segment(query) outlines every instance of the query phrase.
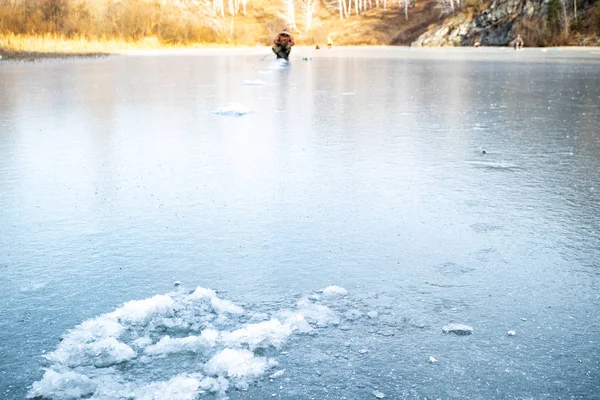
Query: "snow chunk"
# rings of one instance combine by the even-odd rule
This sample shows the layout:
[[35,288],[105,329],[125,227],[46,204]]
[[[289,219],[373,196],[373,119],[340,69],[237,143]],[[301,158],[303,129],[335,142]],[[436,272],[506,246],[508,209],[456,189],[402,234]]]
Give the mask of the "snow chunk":
[[39,381],[33,384],[31,390],[27,393],[27,398],[34,398],[41,397],[62,400],[76,399],[91,395],[96,391],[96,385],[86,376],[70,370],[65,372],[60,372],[50,369],[46,369],[43,378]]
[[190,300],[198,300],[211,299],[217,296],[216,292],[210,289],[205,288],[198,286],[189,296]]
[[65,335],[61,344],[68,343],[86,343],[91,341],[95,341],[111,337],[119,337],[125,329],[120,323],[110,316],[105,315],[89,320],[85,321],[70,331]]
[[272,346],[276,348],[280,348],[285,339],[292,334],[292,328],[286,324],[282,324],[278,319],[271,319],[271,320],[254,324],[250,324],[243,328],[232,332],[223,333],[223,341],[230,346],[238,346],[242,344],[247,344],[251,351],[260,347],[265,348]]
[[341,297],[346,296],[348,295],[348,291],[342,287],[331,285],[324,289],[323,290],[323,295],[327,297]]
[[[314,328],[339,324],[341,316],[350,319],[359,318],[361,313],[344,298],[345,289],[336,287],[327,288],[311,298],[305,297],[296,302],[290,298],[291,308],[268,309],[262,308],[245,310],[231,301],[219,298],[214,290],[198,287],[190,293],[181,286],[170,293],[127,302],[114,311],[86,321],[66,332],[54,351],[43,355],[51,363],[43,378],[33,384],[29,393],[30,397],[57,400],[99,399],[178,400],[198,399],[210,392],[223,399],[230,388],[247,389],[253,380],[270,374],[278,378],[284,371],[268,371],[277,365],[276,359],[252,353],[264,348],[269,356],[276,357],[288,354],[279,350],[293,333],[311,332]],[[169,372],[172,365],[177,367],[176,376]],[[191,357],[181,359],[182,353],[193,353]]]
[[236,305],[232,302],[228,300],[219,299],[218,297],[212,297],[211,300],[211,304],[214,310],[222,314],[226,313],[240,315],[244,313],[244,309]]
[[153,317],[162,317],[171,316],[174,311],[174,300],[168,295],[155,295],[157,296],[142,300],[136,300],[127,302],[119,309],[108,315],[118,318],[119,321],[123,323],[137,324],[142,325],[147,324]]
[[467,325],[461,324],[452,323],[452,324],[445,325],[442,329],[443,333],[454,333],[458,335],[468,335],[472,333],[473,332],[473,328],[472,327]]
[[211,378],[213,377],[206,377],[200,382],[200,386],[202,390],[220,394],[220,398],[225,398],[225,394],[229,386],[229,381],[223,377]]
[[506,333],[510,336],[514,336],[516,335],[516,331],[514,330],[510,330]]
[[92,343],[84,344],[78,342],[64,341],[58,346],[57,350],[44,356],[49,360],[62,365],[73,367],[88,365],[93,365],[100,368],[122,363],[134,358],[138,355],[132,348],[112,337],[93,342]]
[[376,398],[381,399],[385,398],[386,396],[385,394],[379,391],[376,390],[371,393],[376,397]]
[[276,361],[262,357],[255,357],[251,351],[247,350],[239,350],[226,348],[211,358],[205,365],[205,371],[211,375],[224,375],[230,377],[235,377],[239,378],[248,377],[257,377],[263,375],[266,370],[276,365]]
[[302,333],[307,333],[313,330],[313,329],[303,315],[297,312],[283,311],[278,313],[278,314],[293,331],[298,331]]
[[152,339],[146,336],[147,337],[141,337],[133,341],[133,345],[140,348],[143,348],[152,344]]
[[186,374],[182,374],[176,376],[165,382],[153,382],[145,386],[138,389],[135,394],[135,400],[195,400],[199,394],[202,385],[200,380],[203,377],[199,374],[188,375]]
[[200,352],[207,348],[214,347],[219,337],[219,331],[209,329],[202,332],[200,336],[190,336],[182,338],[172,338],[167,335],[155,344],[146,348],[145,353],[154,355],[187,352],[193,353]]
[[315,324],[320,327],[324,327],[329,324],[333,324],[335,325],[339,324],[339,317],[329,308],[325,306],[318,304],[311,303],[308,299],[304,298],[298,301],[298,313],[302,315],[310,322]]
[[226,116],[235,116],[237,117],[246,115],[252,112],[252,111],[242,105],[238,103],[230,103],[229,105],[219,108],[212,113],[219,115]]

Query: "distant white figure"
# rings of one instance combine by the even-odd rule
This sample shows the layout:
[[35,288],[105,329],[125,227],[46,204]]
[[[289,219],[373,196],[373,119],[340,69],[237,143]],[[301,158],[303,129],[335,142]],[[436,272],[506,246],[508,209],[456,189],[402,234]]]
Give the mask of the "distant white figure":
[[519,50],[523,48],[524,44],[524,42],[520,34],[518,34],[513,43],[513,46],[515,50]]

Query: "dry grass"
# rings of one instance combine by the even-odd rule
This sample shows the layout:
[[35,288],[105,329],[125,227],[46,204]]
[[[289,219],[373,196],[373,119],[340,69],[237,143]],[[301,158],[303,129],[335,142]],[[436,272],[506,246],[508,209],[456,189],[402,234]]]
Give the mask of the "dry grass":
[[16,52],[27,51],[33,51],[45,53],[55,52],[60,53],[107,53],[130,49],[153,49],[165,46],[156,38],[148,38],[138,41],[130,41],[122,39],[90,39],[83,37],[74,37],[68,38],[54,34],[34,35],[21,35],[10,33],[5,34],[0,34],[0,47],[6,51],[12,51]]
[[127,50],[152,50],[170,48],[200,48],[223,47],[235,47],[231,44],[211,43],[190,43],[186,44],[178,43],[170,44],[162,42],[157,37],[148,37],[136,41],[116,38],[108,39],[90,39],[83,37],[73,37],[69,38],[53,34],[37,35],[18,35],[10,33],[0,35],[0,56],[6,60],[14,59],[19,60],[33,60],[43,58],[84,57],[118,54]]

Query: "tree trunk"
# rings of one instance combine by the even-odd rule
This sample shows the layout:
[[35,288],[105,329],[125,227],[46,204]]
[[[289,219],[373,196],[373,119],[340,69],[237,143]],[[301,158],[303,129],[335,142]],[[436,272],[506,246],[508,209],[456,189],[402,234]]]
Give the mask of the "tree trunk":
[[567,12],[567,7],[566,0],[561,0],[561,2],[563,13],[563,25],[565,37],[565,40],[567,40],[569,35],[569,22]]
[[313,9],[312,0],[306,0],[306,23],[305,32],[308,32],[311,26],[312,22],[312,13]]
[[296,30],[295,17],[294,3],[293,0],[287,0],[287,13],[289,29],[292,30]]

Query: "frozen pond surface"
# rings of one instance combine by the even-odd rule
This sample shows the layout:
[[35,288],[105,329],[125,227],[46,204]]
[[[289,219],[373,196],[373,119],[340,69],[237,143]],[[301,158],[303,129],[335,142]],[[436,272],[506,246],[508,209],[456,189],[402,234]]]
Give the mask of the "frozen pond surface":
[[[375,49],[294,50],[291,65],[276,64],[265,49],[154,53],[99,59],[0,64],[0,398],[95,399],[179,400],[200,398],[265,399],[592,399],[600,397],[600,52],[596,50],[510,49],[425,50]],[[441,331],[463,324],[461,335]]]

